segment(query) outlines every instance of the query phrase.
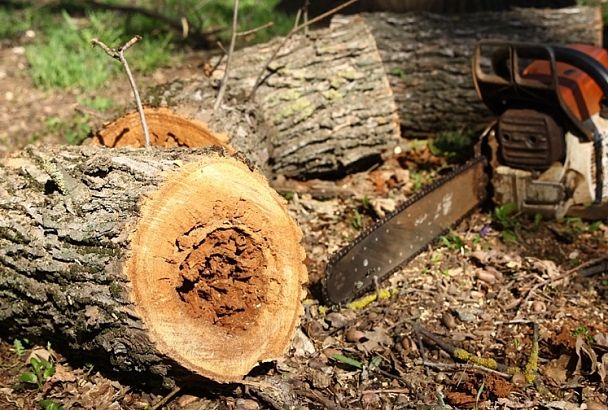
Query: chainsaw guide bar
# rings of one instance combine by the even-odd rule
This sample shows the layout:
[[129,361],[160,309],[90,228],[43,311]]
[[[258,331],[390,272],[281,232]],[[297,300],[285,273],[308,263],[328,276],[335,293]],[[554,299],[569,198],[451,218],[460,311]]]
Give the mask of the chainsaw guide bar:
[[374,284],[399,268],[427,247],[430,243],[464,218],[482,202],[487,196],[488,177],[485,171],[486,161],[484,157],[477,157],[452,171],[397,207],[397,209],[361,232],[356,239],[332,256],[326,268],[325,284],[324,288],[326,298],[330,303],[337,304],[344,303],[373,288]]

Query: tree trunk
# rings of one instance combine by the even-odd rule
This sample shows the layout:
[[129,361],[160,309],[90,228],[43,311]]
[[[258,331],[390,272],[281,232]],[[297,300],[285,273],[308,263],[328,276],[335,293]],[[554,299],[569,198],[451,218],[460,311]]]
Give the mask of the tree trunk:
[[[217,87],[224,71],[222,62],[209,78],[174,82],[151,92],[151,104],[170,107],[180,114],[208,124],[216,132],[225,132],[229,137],[231,146],[242,152],[258,166],[268,164],[270,173],[299,178],[322,176],[340,176],[349,172],[363,169],[381,160],[381,155],[399,136],[396,108],[390,87],[373,38],[363,22],[355,20],[351,24],[331,29],[312,31],[308,36],[296,35],[289,39],[265,70],[266,61],[283,40],[277,39],[265,44],[243,49],[234,54],[228,78],[228,96],[222,110],[214,115],[210,108],[213,104]],[[245,114],[242,109],[259,74],[264,73],[265,80],[257,90]],[[235,113],[242,117],[239,124],[255,121],[254,125],[235,126]]]
[[300,230],[287,214],[284,200],[270,188],[264,178],[220,149],[110,150],[90,146],[30,148],[0,161],[0,327],[11,334],[60,341],[53,346],[65,346],[109,361],[114,369],[156,375],[168,386],[178,377],[196,374],[221,382],[238,380],[257,363],[284,355],[302,312],[303,285],[306,279]]
[[[403,137],[418,137],[445,131],[472,129],[486,126],[491,114],[478,97],[472,84],[471,57],[474,46],[478,40],[491,38],[518,41],[557,43],[568,43],[577,42],[601,45],[602,33],[602,21],[599,7],[576,7],[563,9],[518,9],[502,12],[485,12],[456,15],[445,15],[421,13],[396,14],[388,13],[367,13],[363,15],[375,38],[387,72],[399,110]],[[334,25],[344,24],[344,18],[340,18]]]
[[[576,0],[360,0],[346,9],[347,14],[369,11],[383,11],[400,13],[416,11],[423,11],[441,13],[472,12],[494,10],[504,10],[515,7],[545,7],[558,8],[576,5]],[[339,0],[310,1],[309,15],[316,16],[326,12],[343,3]],[[303,4],[302,0],[281,0],[277,6],[279,10],[295,13]]]

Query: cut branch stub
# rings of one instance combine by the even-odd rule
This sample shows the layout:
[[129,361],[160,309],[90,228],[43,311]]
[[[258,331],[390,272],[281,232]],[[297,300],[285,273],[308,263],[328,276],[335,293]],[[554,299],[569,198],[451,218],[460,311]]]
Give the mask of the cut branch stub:
[[[214,133],[202,122],[185,118],[165,108],[148,108],[144,109],[151,135],[151,145],[169,148],[174,147],[200,147],[210,145],[220,145],[232,151],[226,135]],[[107,124],[96,132],[88,142],[112,148],[127,147],[144,147],[144,137],[138,112],[130,112]]]
[[[85,146],[31,149],[0,161],[0,288],[0,327],[14,336],[48,339],[110,363],[115,370],[156,374],[165,382],[194,373],[221,382],[238,381],[258,363],[283,356],[301,317],[306,275],[300,230],[287,213],[284,199],[268,186],[266,179],[238,160],[216,149],[108,150]],[[50,176],[45,169],[59,170]]]

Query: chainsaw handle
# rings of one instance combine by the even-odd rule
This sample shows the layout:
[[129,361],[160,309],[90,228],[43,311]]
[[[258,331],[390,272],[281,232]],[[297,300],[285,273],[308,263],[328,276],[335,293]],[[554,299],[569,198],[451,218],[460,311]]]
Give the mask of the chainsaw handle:
[[[477,43],[473,60],[473,80],[478,94],[490,109],[497,115],[501,115],[508,106],[508,100],[516,103],[528,100],[539,102],[555,114],[561,113],[566,128],[582,139],[593,143],[595,154],[596,179],[594,204],[600,204],[603,198],[603,182],[604,172],[602,135],[592,123],[582,122],[576,118],[562,99],[559,87],[556,63],[560,62],[568,64],[583,71],[598,85],[603,95],[603,101],[608,95],[608,70],[598,61],[577,49],[556,45],[551,46],[538,44],[509,43],[487,40]],[[520,72],[519,58],[548,61],[551,73],[551,85],[540,82],[523,78]],[[481,68],[481,46],[497,47],[491,58],[493,74],[484,74]]]
[[[561,46],[553,46],[531,43],[508,42],[493,40],[481,40],[476,46],[473,58],[473,78],[475,87],[479,96],[495,115],[500,116],[507,108],[534,106],[541,107],[555,118],[560,118],[565,128],[571,131],[582,141],[592,141],[594,137],[594,127],[578,119],[564,102],[559,89],[559,82],[556,65],[558,61],[570,64],[588,74],[598,85],[603,95],[608,97],[608,73],[599,62],[581,51]],[[520,59],[548,61],[550,69],[550,83],[524,77],[521,72]],[[482,47],[493,47],[491,58],[492,72],[486,73],[482,68]]]
[[[600,88],[604,97],[608,96],[608,71],[602,64],[592,57],[577,49],[556,45],[537,47],[539,46],[524,47],[517,48],[517,55],[521,58],[550,61],[550,57],[547,53],[547,48],[552,51],[556,62],[562,62],[573,66],[579,69],[593,79]],[[502,48],[495,51],[492,56],[492,64],[497,74],[502,75],[506,75],[509,69],[506,64],[510,56],[510,52],[508,48]]]

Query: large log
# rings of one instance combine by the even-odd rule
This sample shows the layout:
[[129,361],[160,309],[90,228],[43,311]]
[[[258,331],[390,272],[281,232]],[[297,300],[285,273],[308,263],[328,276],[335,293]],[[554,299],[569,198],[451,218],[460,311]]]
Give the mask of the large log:
[[[517,9],[501,12],[485,12],[451,15],[424,13],[367,13],[363,15],[374,36],[386,68],[399,110],[403,137],[426,136],[444,131],[472,129],[486,126],[491,115],[477,96],[472,83],[471,70],[471,57],[474,45],[480,39],[494,38],[515,41],[527,41],[551,43],[571,43],[575,42],[601,45],[603,24],[600,9],[596,7],[575,7],[560,9]],[[337,24],[344,24],[344,19],[340,18]]]
[[299,227],[288,216],[283,198],[270,189],[265,179],[246,165],[216,148],[156,150],[110,149],[88,146],[32,148],[0,160],[0,328],[9,334],[54,341],[55,346],[65,346],[107,361],[115,370],[155,375],[168,386],[178,377],[196,374],[221,382],[239,380],[258,362],[283,356],[299,321],[306,273]]
[[[359,0],[345,10],[345,14],[378,11],[401,13],[416,11],[421,11],[441,13],[473,12],[495,10],[505,10],[516,7],[558,8],[576,5],[576,0]],[[319,15],[328,11],[343,3],[341,0],[327,0],[323,1],[310,1],[309,14],[313,16]],[[295,13],[303,4],[302,0],[281,0],[276,9]]]
[[181,115],[206,123],[217,133],[237,119],[231,118],[222,120],[221,116],[235,112],[247,119],[240,107],[252,89],[259,74],[264,73],[264,81],[248,104],[256,104],[247,114],[256,121],[256,126],[245,128],[245,137],[237,140],[233,135],[239,130],[234,127],[227,134],[231,145],[251,160],[257,151],[267,153],[252,160],[257,165],[262,165],[265,157],[271,174],[279,174],[301,178],[317,176],[339,176],[349,172],[364,169],[381,160],[381,154],[400,136],[394,100],[374,39],[364,23],[354,20],[351,24],[326,30],[311,31],[308,36],[296,35],[289,39],[264,72],[265,63],[283,40],[277,39],[265,44],[243,49],[234,54],[229,74],[228,99],[220,113],[211,113],[218,83],[225,71],[221,63],[209,78],[176,81],[152,91],[151,104],[170,107]]

